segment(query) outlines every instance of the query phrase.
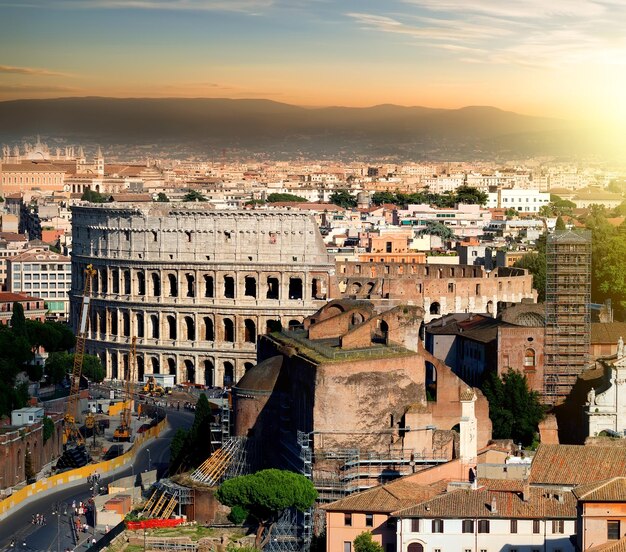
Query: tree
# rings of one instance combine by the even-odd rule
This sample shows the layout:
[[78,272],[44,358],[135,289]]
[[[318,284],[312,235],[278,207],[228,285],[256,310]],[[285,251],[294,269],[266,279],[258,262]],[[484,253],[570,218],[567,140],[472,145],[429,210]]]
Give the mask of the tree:
[[555,230],[560,231],[566,230],[567,228],[561,216],[558,216],[556,220],[555,226]]
[[348,209],[355,207],[357,203],[357,201],[355,197],[351,195],[347,189],[342,189],[334,192],[329,198],[330,202],[343,208]]
[[49,355],[46,361],[44,371],[45,373],[53,384],[58,384],[63,382],[72,366],[72,355],[66,352],[54,352]]
[[156,199],[157,202],[168,202],[170,201],[168,196],[163,192],[159,192]]
[[396,194],[387,191],[385,192],[376,192],[372,195],[371,200],[372,204],[376,205],[389,204],[398,204],[398,199]]
[[43,443],[47,442],[54,434],[54,423],[52,419],[44,415],[43,422]]
[[549,207],[553,216],[571,215],[573,211],[576,207],[576,204],[571,201],[563,199],[557,195],[551,194],[550,198],[551,200]]
[[199,192],[195,190],[189,190],[185,195],[183,198],[184,203],[185,202],[204,202],[208,201],[206,197]]
[[489,415],[493,425],[493,436],[497,439],[512,439],[525,445],[530,445],[533,441],[539,422],[545,417],[545,411],[539,400],[539,394],[529,389],[526,376],[510,368],[500,379],[495,371],[490,373],[483,384],[482,390],[489,402]]
[[15,335],[20,336],[27,336],[26,327],[26,319],[24,313],[23,305],[18,302],[13,302],[13,310],[10,323],[12,329]]
[[474,187],[466,186],[461,186],[456,189],[455,195],[457,203],[472,204],[484,205],[487,203],[488,197],[487,193],[481,191]]
[[354,552],[384,552],[382,545],[372,540],[372,532],[366,531],[359,534],[354,540]]
[[221,503],[232,508],[238,506],[248,513],[249,518],[255,520],[258,525],[255,541],[255,547],[261,549],[270,539],[272,527],[283,513],[291,507],[303,512],[311,507],[317,497],[317,493],[310,480],[303,476],[289,471],[273,469],[266,469],[253,474],[241,476],[225,481],[219,488],[216,495]]
[[104,203],[108,201],[110,197],[99,193],[100,192],[89,190],[91,189],[86,189],[81,196],[81,200],[86,201],[93,203]]
[[[82,374],[91,381],[98,383],[102,382],[106,375],[104,368],[99,357],[95,355],[86,354],[83,358]],[[73,367],[74,355],[71,355],[72,359],[71,360]]]
[[306,203],[307,199],[293,194],[287,193],[272,193],[267,196],[267,202],[271,203],[286,202],[302,202]]
[[179,428],[172,439],[170,446],[170,464],[169,469],[170,473],[177,473],[182,465],[185,457],[185,448],[189,432],[187,430]]
[[443,240],[449,240],[455,238],[454,232],[448,227],[440,222],[436,221],[428,221],[425,225],[421,227],[418,233],[422,235],[432,235],[439,236]]
[[509,208],[505,210],[505,216],[509,219],[513,218],[518,216],[518,212],[516,209],[512,208]]

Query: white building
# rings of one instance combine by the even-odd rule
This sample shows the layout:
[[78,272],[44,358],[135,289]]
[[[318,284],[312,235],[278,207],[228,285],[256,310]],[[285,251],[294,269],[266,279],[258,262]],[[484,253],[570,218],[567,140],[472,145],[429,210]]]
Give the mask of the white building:
[[71,259],[43,248],[34,248],[13,257],[7,258],[7,290],[16,293],[24,293],[44,299],[46,307],[50,314],[60,319],[67,319],[69,312],[69,292],[71,285]]
[[537,213],[541,207],[550,203],[550,194],[546,192],[542,192],[537,189],[502,189],[495,192],[488,193],[487,207],[492,208],[514,209],[519,212],[528,213]]
[[450,551],[473,552],[574,552],[573,537],[576,532],[576,500],[571,491],[550,491],[544,488],[524,487],[523,481],[507,480],[481,480],[472,487],[469,483],[463,488],[455,490],[451,485],[448,492],[415,506],[392,513],[397,519],[397,552],[446,552]]

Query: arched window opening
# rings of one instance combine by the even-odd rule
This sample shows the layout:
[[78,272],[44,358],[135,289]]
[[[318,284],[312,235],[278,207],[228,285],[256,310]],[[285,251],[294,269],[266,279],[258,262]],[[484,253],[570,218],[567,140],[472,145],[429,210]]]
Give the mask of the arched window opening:
[[190,383],[195,384],[195,367],[192,361],[188,359],[186,360],[185,361],[185,372],[186,382]]
[[138,272],[137,275],[137,294],[140,296],[144,296],[146,293],[146,289],[145,274],[142,272]]
[[213,277],[208,275],[204,275],[204,296],[208,298],[212,298],[214,295],[214,282]]
[[130,270],[125,270],[124,269],[123,274],[124,294],[127,295],[131,295],[131,277]]
[[167,318],[169,334],[169,339],[175,340],[177,339],[177,335],[176,320],[175,316],[169,315]]
[[113,308],[110,312],[110,320],[111,330],[110,334],[113,336],[117,336],[118,334],[118,311],[114,309]]
[[160,277],[158,273],[153,273],[151,274],[152,286],[152,295],[155,297],[159,297],[161,294],[161,292]]
[[256,298],[257,293],[257,289],[256,278],[250,276],[246,276],[244,283],[244,292],[245,296],[254,297]]
[[234,379],[234,367],[232,363],[227,361],[228,362],[224,362],[224,366],[223,385],[225,387],[229,387],[233,385]]
[[167,359],[168,367],[168,371],[169,375],[176,375],[176,363],[175,359],[171,357]]
[[529,348],[525,350],[524,359],[524,367],[527,369],[534,369],[536,366],[536,354],[534,349],[530,348]]
[[136,377],[136,381],[141,382],[143,381],[144,377],[145,368],[144,365],[144,358],[140,356],[139,356],[137,357],[136,358],[136,366],[137,372]]
[[112,293],[115,294],[119,294],[120,292],[119,270],[117,269],[113,269],[112,272],[111,276],[112,280]]
[[301,278],[289,278],[289,298],[295,300],[299,300],[303,298],[303,286]]
[[233,276],[224,276],[224,298],[235,298],[235,282]]
[[178,296],[178,292],[177,281],[176,275],[172,274],[168,274],[169,290],[169,296],[172,297],[176,297]]
[[154,314],[153,314],[151,315],[150,316],[150,327],[151,337],[154,339],[159,339],[159,320],[158,315]]
[[430,314],[434,314],[437,315],[441,314],[441,308],[439,303],[437,302],[433,302],[430,306]]
[[214,327],[213,320],[209,317],[203,317],[204,329],[204,337],[205,341],[214,341]]
[[107,273],[106,269],[101,269],[100,272],[100,281],[101,283],[100,288],[102,293],[106,293],[108,292],[108,288]]
[[227,342],[235,342],[234,328],[234,324],[232,320],[228,318],[223,319],[224,341]]
[[298,320],[293,319],[289,321],[288,326],[289,330],[291,331],[295,330],[300,329],[302,328],[302,324],[303,323]]
[[209,360],[204,360],[204,373],[205,379],[204,384],[208,387],[214,387],[215,383],[214,364]]
[[246,362],[245,364],[244,362],[244,371],[247,372],[254,367],[254,364],[250,362]]
[[425,381],[426,395],[427,401],[437,401],[437,374],[435,366],[431,363],[427,361],[425,368],[426,368]]
[[267,299],[278,300],[279,298],[279,282],[278,278],[272,277],[267,277],[267,290],[266,297]]
[[137,313],[136,316],[136,329],[135,333],[138,338],[143,338],[144,336],[144,315],[141,313]]
[[160,367],[159,360],[156,356],[151,358],[152,369],[152,373],[155,374],[159,374],[160,372]]
[[267,320],[266,325],[266,333],[268,333],[277,332],[282,330],[282,325],[280,320]]
[[115,380],[119,379],[119,375],[118,358],[116,353],[112,353],[110,357],[111,369],[111,379]]
[[187,274],[185,275],[187,288],[186,295],[188,297],[195,297],[195,279],[193,274]]
[[256,326],[253,320],[249,319],[244,320],[245,333],[244,340],[250,343],[256,343]]
[[193,318],[189,316],[184,317],[185,329],[185,339],[189,341],[195,340],[195,324]]

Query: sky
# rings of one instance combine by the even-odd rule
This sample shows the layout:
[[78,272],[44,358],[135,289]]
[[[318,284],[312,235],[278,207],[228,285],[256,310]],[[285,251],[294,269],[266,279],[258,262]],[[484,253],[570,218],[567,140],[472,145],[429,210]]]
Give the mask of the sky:
[[73,96],[265,98],[304,106],[367,106],[385,103],[451,108],[473,105],[489,105],[530,115],[626,123],[626,0],[33,0],[0,0],[0,100]]

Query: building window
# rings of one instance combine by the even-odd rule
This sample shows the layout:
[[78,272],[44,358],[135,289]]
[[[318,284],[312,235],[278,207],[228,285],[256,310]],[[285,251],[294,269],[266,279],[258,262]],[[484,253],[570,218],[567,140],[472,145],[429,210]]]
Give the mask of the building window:
[[534,368],[536,365],[536,355],[535,351],[531,348],[529,348],[525,350],[524,361],[524,367],[527,368]]
[[462,532],[465,533],[473,533],[474,531],[474,520],[463,520],[462,523]]
[[513,534],[517,533],[518,531],[518,520],[516,519],[511,519],[510,522],[510,533]]
[[620,520],[607,520],[607,540],[620,540]]
[[419,533],[420,531],[420,519],[418,518],[415,518],[411,519],[411,532],[415,533]]
[[444,520],[442,519],[433,519],[432,522],[432,533],[443,533],[444,531]]
[[540,520],[533,520],[533,533],[535,534],[539,534],[540,532]]
[[478,523],[478,533],[489,533],[490,531],[490,524],[489,520],[479,520]]
[[552,533],[555,534],[563,534],[564,532],[564,520],[552,520]]
[[349,541],[344,541],[344,543],[343,552],[351,552],[352,548],[352,543]]
[[365,516],[365,526],[368,527],[373,527],[373,514],[366,513]]
[[344,516],[344,525],[347,526],[352,526],[352,513],[345,513]]

